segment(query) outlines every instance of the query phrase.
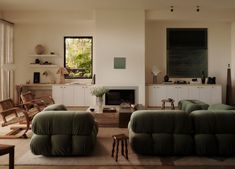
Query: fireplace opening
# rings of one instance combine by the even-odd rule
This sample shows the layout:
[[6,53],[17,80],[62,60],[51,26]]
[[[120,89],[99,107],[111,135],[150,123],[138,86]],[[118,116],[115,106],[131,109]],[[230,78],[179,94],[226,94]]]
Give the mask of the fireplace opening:
[[135,90],[133,89],[110,89],[108,93],[105,94],[105,105],[121,105],[119,104],[126,102],[124,103],[135,104]]

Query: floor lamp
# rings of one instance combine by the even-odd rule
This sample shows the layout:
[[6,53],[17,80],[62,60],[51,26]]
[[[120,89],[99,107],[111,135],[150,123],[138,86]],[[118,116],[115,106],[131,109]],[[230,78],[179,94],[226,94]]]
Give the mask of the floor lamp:
[[7,71],[8,75],[8,82],[9,82],[8,86],[8,90],[7,97],[10,98],[11,96],[11,94],[12,94],[13,97],[13,93],[11,93],[11,91],[11,87],[14,81],[13,77],[14,79],[13,73],[16,67],[15,68],[15,64],[11,63],[7,63],[2,66],[2,67],[4,71]]
[[232,105],[232,86],[231,77],[231,73],[230,64],[228,64],[227,74],[227,78],[226,93],[226,104],[231,105]]

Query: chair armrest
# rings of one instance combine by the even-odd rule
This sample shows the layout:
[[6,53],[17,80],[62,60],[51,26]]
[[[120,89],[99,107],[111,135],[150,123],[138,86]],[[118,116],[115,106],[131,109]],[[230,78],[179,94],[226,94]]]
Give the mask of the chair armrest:
[[10,111],[16,111],[21,108],[15,107],[12,108],[1,111],[0,110],[0,114],[2,114],[6,113]]
[[54,99],[50,96],[42,96],[35,99],[49,100],[53,103],[54,103]]

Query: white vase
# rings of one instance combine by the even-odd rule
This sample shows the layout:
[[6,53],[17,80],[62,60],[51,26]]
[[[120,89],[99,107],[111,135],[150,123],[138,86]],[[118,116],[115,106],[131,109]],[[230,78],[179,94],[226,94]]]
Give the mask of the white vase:
[[96,97],[96,112],[98,113],[102,113],[103,111],[103,97]]

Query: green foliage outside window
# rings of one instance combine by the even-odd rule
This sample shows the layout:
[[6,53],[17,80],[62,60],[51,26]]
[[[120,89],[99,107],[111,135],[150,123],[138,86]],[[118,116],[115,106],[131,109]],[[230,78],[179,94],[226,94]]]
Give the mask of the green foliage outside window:
[[67,69],[69,73],[69,74],[64,77],[69,79],[86,78],[92,78],[92,37],[65,37],[64,41],[65,45],[65,66]]

